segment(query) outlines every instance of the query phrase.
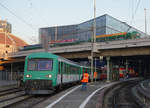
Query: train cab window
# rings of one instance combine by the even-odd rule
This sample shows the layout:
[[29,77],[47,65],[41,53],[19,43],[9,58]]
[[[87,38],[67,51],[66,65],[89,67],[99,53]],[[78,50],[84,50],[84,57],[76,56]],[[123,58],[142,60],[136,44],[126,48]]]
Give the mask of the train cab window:
[[31,71],[51,71],[53,66],[53,60],[51,59],[30,59],[28,62],[28,70]]
[[42,60],[38,61],[38,71],[48,70],[52,70],[52,60]]
[[29,60],[28,65],[28,70],[32,70],[30,71],[36,70],[36,61],[34,60]]

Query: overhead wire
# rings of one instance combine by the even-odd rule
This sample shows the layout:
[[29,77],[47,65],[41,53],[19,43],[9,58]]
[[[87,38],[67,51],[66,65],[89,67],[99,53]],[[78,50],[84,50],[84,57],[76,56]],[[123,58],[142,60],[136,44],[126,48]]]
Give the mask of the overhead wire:
[[[132,11],[132,16],[131,20],[130,25],[132,25],[134,18],[136,14],[141,1],[142,0],[138,0],[138,2],[136,6],[135,11],[134,11],[133,7],[134,7],[134,1],[133,3],[132,7],[133,5],[132,9],[134,12],[133,13]],[[129,27],[126,32],[128,32],[132,27],[133,26],[129,26]]]
[[40,15],[40,11],[39,13],[38,9],[34,3],[34,6],[32,0],[26,0],[29,2],[30,8],[34,9],[34,12],[36,12],[38,16],[38,17],[42,19],[42,23],[43,21],[47,26],[48,24],[44,17],[42,16],[44,15]]
[[131,25],[133,21],[136,14],[141,1],[142,0],[138,0],[138,2],[134,12],[132,15],[131,23]]
[[28,26],[33,30],[35,30],[32,24],[30,24],[23,19],[17,15],[7,7],[1,3],[0,2],[0,6],[5,9],[19,20]]
[[[14,12],[4,5],[5,4],[0,3],[0,6],[6,10],[11,14],[14,16],[23,23],[25,24],[31,29],[35,32],[37,32],[35,27],[31,24],[26,21],[22,18],[14,13]],[[36,41],[36,43],[37,43],[37,42]]]
[[[36,7],[35,4],[33,4],[32,0],[27,0],[28,3],[29,3],[29,6],[30,6],[30,10],[33,10],[34,11],[34,13],[38,13],[36,14],[39,17],[39,19],[42,19],[42,22],[44,22],[45,23],[45,25],[48,25],[48,23],[46,21],[43,17],[42,15],[40,15],[40,13],[39,13],[38,9]],[[32,43],[37,43],[37,41],[36,38],[34,38],[34,36],[31,37],[31,41],[32,41]],[[33,18],[31,17],[31,19]],[[39,29],[40,27],[38,27]],[[39,26],[39,25],[38,25]]]

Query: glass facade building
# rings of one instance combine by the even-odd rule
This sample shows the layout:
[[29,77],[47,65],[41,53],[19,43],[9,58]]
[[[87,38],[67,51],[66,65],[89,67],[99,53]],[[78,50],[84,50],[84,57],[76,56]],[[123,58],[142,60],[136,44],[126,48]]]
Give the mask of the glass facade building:
[[[44,36],[47,36],[49,41],[56,41],[68,40],[73,39],[81,41],[86,41],[90,39],[92,37],[93,33],[93,23],[94,19],[87,21],[79,24],[63,26],[50,27],[44,28],[40,28],[39,31],[39,37],[40,43],[43,43],[43,40]],[[99,35],[111,34],[125,32],[130,32],[137,31],[142,36],[144,36],[144,33],[131,26],[124,22],[122,22],[117,19],[112,17],[112,16],[106,14],[96,18],[96,33],[97,37]]]

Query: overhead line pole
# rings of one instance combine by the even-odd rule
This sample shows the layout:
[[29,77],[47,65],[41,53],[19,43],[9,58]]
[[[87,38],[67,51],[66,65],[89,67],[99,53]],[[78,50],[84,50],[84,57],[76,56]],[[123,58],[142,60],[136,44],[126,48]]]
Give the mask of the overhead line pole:
[[95,46],[94,48],[96,40],[96,0],[94,0],[94,15],[93,28],[93,35],[91,39],[91,43],[92,47],[91,52],[91,78],[92,76],[91,80],[93,83],[93,62],[94,54],[94,50]]
[[55,41],[57,41],[57,25],[55,28]]
[[145,15],[145,37],[147,37],[147,11],[146,13],[147,9],[145,8],[144,7]]
[[96,41],[96,0],[94,0],[94,34],[93,32],[94,44]]

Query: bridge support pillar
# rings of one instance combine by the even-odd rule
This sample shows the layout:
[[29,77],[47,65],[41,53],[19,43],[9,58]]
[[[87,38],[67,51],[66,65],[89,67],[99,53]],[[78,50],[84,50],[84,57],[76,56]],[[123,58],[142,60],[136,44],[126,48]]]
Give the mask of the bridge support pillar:
[[139,67],[138,71],[140,76],[142,75],[142,62],[143,61],[139,60]]
[[107,58],[106,56],[107,64],[107,82],[110,82],[112,79],[112,62],[110,60],[110,56],[108,56]]
[[110,69],[109,78],[111,82],[113,79],[113,62],[114,61],[110,60]]
[[110,72],[110,57],[106,57],[107,63],[107,82],[110,82],[109,76]]
[[125,77],[128,72],[129,75],[128,67],[128,63],[129,65],[128,60],[126,60],[126,70]]
[[115,79],[115,81],[119,80],[119,68],[118,64],[114,64],[114,62],[111,63],[113,63],[112,74],[112,80],[114,81]]
[[146,77],[148,72],[148,66],[149,68],[148,63],[149,62],[145,62],[144,65],[144,77]]
[[11,79],[9,80],[13,80],[13,63],[11,63]]

